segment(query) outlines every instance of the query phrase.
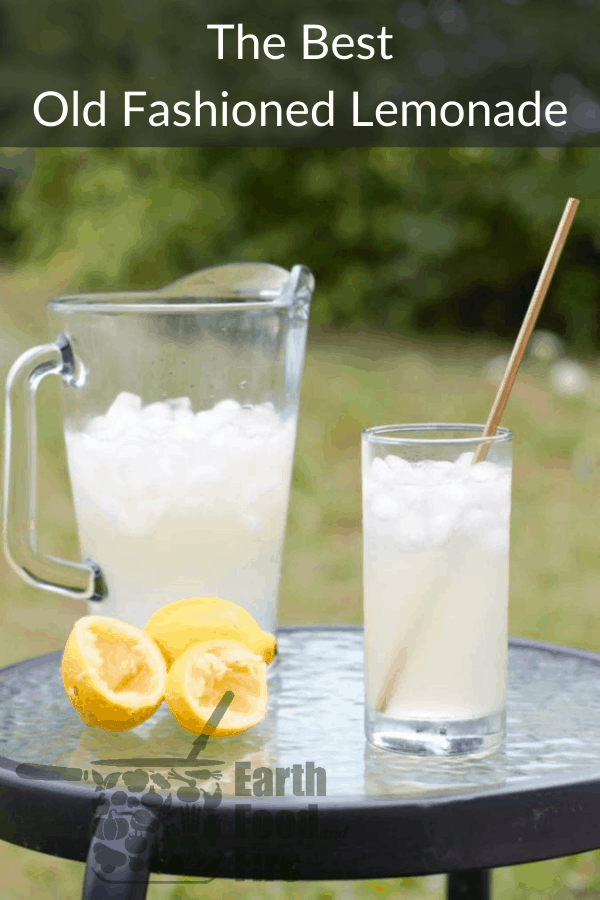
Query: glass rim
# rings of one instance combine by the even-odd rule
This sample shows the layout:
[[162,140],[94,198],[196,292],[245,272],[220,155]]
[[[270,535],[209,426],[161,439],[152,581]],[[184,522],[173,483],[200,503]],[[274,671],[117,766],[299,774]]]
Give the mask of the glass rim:
[[[502,443],[511,441],[513,437],[512,430],[499,426],[493,436],[483,437],[484,425],[469,423],[408,423],[401,424],[377,426],[366,429],[362,432],[363,439],[371,443],[377,443],[394,445],[413,444],[437,444],[460,445],[479,443]],[[474,432],[473,436],[449,437],[428,437],[426,433],[439,434],[445,432],[462,432]],[[421,432],[421,437],[409,437],[413,432]]]
[[284,294],[281,290],[247,290],[239,293],[198,296],[191,296],[184,293],[180,296],[166,297],[158,291],[105,291],[65,295],[49,301],[48,309],[54,312],[64,313],[77,312],[112,312],[117,313],[134,312],[176,313],[195,311],[206,309],[264,309],[270,307],[286,307],[292,304],[293,298]]

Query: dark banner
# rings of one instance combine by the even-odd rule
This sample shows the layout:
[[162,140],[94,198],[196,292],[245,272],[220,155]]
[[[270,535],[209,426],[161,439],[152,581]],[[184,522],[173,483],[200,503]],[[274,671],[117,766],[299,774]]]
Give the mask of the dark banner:
[[430,4],[416,0],[325,0],[297,5],[287,0],[273,0],[261,5],[243,0],[105,0],[99,3],[0,0],[2,62],[1,145],[16,146],[532,146],[599,145],[600,107],[597,97],[600,19],[600,4],[591,0],[433,0]]

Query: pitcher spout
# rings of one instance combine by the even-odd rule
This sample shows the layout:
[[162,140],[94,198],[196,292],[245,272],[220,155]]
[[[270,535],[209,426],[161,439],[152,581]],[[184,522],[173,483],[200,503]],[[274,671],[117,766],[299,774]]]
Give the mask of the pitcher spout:
[[274,305],[291,307],[294,311],[294,317],[307,318],[315,285],[314,277],[306,266],[296,265],[289,271],[279,266],[263,263],[241,262],[203,269],[183,277],[155,292],[165,298],[197,297],[199,300],[220,297],[273,301]]
[[292,269],[286,282],[281,292],[281,301],[282,305],[289,305],[293,311],[293,317],[298,320],[307,320],[310,312],[310,305],[315,285],[315,280],[311,271],[306,267],[302,265],[295,265]]

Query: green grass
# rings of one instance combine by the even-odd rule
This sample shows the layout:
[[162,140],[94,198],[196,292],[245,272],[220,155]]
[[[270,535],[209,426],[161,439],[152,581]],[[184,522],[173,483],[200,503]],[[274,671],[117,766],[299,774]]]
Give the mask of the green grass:
[[[481,375],[485,361],[508,348],[476,340],[455,341],[389,338],[377,333],[312,334],[306,366],[280,604],[282,622],[361,622],[360,431],[367,426],[398,421],[483,421],[490,406],[495,389]],[[503,420],[515,432],[510,626],[511,633],[600,650],[600,521],[598,515],[598,483],[579,483],[571,472],[572,455],[582,444],[596,445],[600,368],[592,359],[593,391],[586,399],[558,399],[549,390],[546,365],[526,361]],[[61,647],[82,606],[25,586],[0,559],[0,604],[4,626],[0,635],[0,665]],[[152,884],[149,900],[222,896],[314,900],[443,897],[443,878],[308,884],[239,884],[219,880],[208,886]],[[59,424],[54,411],[57,394],[48,388],[41,417],[41,531],[45,550],[76,557],[77,546]],[[500,870],[494,873],[494,899],[555,898],[559,900],[600,897],[597,854]],[[0,842],[0,869],[3,873],[3,899],[78,897],[84,867]],[[22,343],[23,310],[13,318],[5,301],[0,320],[9,342],[4,365]],[[43,340],[43,331],[37,320],[30,340]],[[40,308],[38,296],[31,307]]]

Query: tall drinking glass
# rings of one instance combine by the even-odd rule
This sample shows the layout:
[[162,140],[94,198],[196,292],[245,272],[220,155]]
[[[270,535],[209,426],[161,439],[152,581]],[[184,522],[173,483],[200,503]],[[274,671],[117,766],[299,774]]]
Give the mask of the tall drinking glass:
[[[387,750],[437,756],[486,752],[500,745],[504,736],[507,659],[507,631],[512,432],[500,427],[492,438],[482,439],[483,426],[466,424],[412,424],[370,428],[362,436],[366,730],[368,741]],[[472,465],[473,454],[483,442],[487,450],[483,460]]]
[[[277,595],[295,441],[297,413],[313,279],[307,268],[297,266],[290,272],[275,266],[244,263],[208,269],[158,292],[110,293],[63,297],[48,304],[52,342],[24,353],[13,366],[8,376],[5,440],[4,536],[6,557],[28,583],[88,602],[89,613],[119,617],[141,628],[156,609],[171,601],[199,596],[218,596],[243,606],[270,633],[276,628]],[[39,382],[52,373],[59,377],[63,393],[65,439],[83,562],[70,562],[39,553],[36,532],[36,393]]]

